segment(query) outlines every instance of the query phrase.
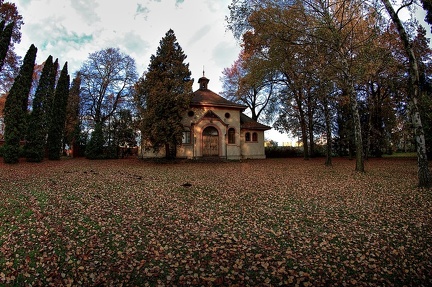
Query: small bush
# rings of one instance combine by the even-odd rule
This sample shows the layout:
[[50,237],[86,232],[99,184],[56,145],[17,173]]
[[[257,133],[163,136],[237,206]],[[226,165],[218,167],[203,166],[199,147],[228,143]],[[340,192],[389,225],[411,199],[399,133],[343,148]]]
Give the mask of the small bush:
[[109,145],[111,146],[104,147],[104,154],[103,158],[106,159],[115,159],[119,158],[118,153],[119,155],[119,150],[118,146],[114,145]]
[[266,147],[265,149],[265,153],[267,158],[293,158],[302,156],[303,152],[299,149],[294,147],[281,146],[283,147],[276,146],[272,146],[274,147]]

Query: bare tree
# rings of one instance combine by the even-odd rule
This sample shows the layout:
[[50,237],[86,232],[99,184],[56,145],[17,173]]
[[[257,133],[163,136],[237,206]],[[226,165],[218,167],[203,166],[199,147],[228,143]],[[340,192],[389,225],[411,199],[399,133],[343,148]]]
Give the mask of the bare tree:
[[92,120],[95,124],[100,123],[105,123],[117,110],[123,104],[127,101],[132,100],[132,90],[134,85],[138,78],[135,61],[129,56],[123,53],[117,48],[108,48],[103,50],[96,52],[90,54],[87,60],[83,65],[80,71],[82,87],[81,95],[83,112],[86,117]]

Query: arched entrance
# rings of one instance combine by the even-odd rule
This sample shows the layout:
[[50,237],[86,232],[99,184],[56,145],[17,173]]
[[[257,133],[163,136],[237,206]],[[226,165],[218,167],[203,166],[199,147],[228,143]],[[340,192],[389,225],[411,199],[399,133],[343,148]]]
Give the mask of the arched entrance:
[[210,127],[205,128],[202,135],[203,137],[203,149],[202,153],[203,157],[208,157],[219,156],[219,134],[218,130],[214,127],[212,126],[208,126]]

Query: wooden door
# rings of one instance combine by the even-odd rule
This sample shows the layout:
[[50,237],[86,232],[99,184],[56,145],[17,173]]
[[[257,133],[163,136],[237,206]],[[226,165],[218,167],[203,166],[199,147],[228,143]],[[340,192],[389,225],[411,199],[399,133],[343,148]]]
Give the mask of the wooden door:
[[203,132],[203,155],[204,157],[208,157],[219,156],[219,137],[218,130],[214,127],[207,127]]

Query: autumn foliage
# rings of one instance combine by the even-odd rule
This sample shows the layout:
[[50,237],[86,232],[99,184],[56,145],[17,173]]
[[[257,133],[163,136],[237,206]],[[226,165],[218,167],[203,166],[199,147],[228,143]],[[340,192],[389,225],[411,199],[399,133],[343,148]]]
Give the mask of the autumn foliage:
[[0,285],[67,286],[77,285],[94,286],[230,286],[391,286],[426,286],[432,284],[432,196],[430,191],[417,188],[416,159],[371,159],[366,162],[368,173],[352,172],[352,162],[345,159],[333,159],[333,167],[325,167],[322,160],[282,159],[220,163],[183,163],[155,164],[135,159],[96,161],[74,159],[36,164],[23,161],[18,165],[0,165]]

